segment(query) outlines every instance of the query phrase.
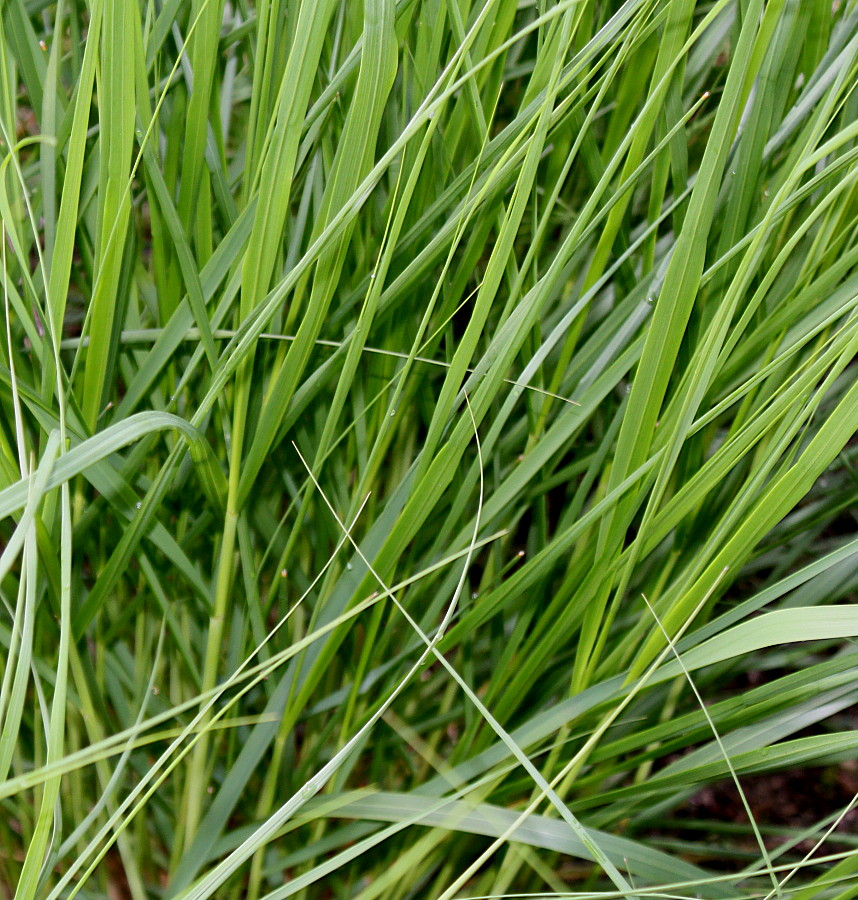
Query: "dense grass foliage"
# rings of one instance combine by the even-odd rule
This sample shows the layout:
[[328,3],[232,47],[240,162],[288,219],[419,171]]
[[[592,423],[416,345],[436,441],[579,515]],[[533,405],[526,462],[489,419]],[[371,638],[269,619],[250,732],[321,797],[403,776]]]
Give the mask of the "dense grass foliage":
[[[809,815],[773,824],[755,799],[774,775],[800,769],[821,785],[845,782],[857,757],[858,481],[858,2],[849,0],[439,0],[5,0],[0,18],[0,201],[4,327],[0,350],[0,895],[17,900],[337,898],[593,897],[842,898],[858,896],[858,841],[849,831],[855,797],[822,808],[812,796],[789,798]],[[738,813],[718,815],[702,788],[732,784]]]

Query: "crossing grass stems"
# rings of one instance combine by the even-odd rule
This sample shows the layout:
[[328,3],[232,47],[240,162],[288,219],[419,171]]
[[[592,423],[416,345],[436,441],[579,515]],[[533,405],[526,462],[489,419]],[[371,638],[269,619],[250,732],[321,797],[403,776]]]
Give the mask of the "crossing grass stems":
[[[858,751],[852,720],[858,659],[856,476],[858,312],[858,4],[853,0],[362,0],[5,2],[0,13],[0,213],[4,325],[0,353],[0,896],[11,898],[240,898],[789,897],[847,900],[858,884],[851,795],[784,829],[764,820],[742,783],[801,767],[844,782]],[[689,801],[716,782],[734,783],[745,813],[735,821],[692,820]]]

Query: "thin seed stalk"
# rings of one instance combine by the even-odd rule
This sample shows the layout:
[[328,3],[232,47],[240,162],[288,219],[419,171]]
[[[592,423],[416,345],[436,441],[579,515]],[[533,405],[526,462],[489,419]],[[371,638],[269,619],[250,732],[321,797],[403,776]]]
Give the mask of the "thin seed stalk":
[[[239,489],[243,440],[250,394],[250,372],[253,362],[249,360],[242,364],[238,371],[230,457],[228,491],[213,610],[209,623],[202,677],[202,692],[203,696],[216,686],[225,619],[235,568],[234,562],[240,501]],[[182,841],[176,843],[188,847],[199,825],[207,784],[207,760],[209,749],[209,735],[205,729],[209,714],[200,722],[201,736],[191,756],[189,768],[185,802],[185,817]]]

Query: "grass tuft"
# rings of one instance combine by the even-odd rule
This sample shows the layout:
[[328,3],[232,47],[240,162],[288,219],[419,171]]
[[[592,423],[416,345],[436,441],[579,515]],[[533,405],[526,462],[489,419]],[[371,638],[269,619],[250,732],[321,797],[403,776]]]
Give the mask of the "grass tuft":
[[[850,898],[858,891],[856,732],[858,541],[858,4],[853,0],[273,0],[7,1],[0,12],[0,220],[4,326],[0,354],[0,900],[223,900],[573,897]],[[821,785],[792,821],[772,819],[770,797],[796,771]]]

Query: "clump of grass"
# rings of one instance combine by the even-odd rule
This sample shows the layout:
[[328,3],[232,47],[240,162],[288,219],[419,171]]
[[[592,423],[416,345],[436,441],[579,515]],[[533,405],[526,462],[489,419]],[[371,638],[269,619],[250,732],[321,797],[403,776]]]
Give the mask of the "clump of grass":
[[[771,829],[741,792],[742,777],[854,761],[858,740],[844,718],[856,701],[858,540],[855,534],[858,318],[858,7],[853,0],[758,1],[315,0],[49,3],[7,0],[0,17],[0,206],[5,330],[0,347],[0,655],[0,892],[11,898],[203,898],[706,897],[853,897],[858,880],[855,842],[841,830],[856,800],[817,814],[814,828]],[[739,787],[748,825],[676,818],[704,785],[730,779]]]

